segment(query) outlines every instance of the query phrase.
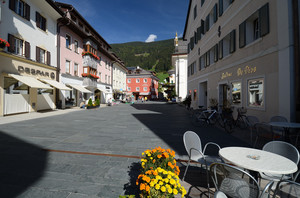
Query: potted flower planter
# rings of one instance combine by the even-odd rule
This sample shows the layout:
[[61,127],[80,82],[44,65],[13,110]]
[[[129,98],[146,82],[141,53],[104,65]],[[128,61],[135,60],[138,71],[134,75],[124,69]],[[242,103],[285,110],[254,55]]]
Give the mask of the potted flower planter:
[[97,105],[95,106],[87,106],[86,109],[93,109],[101,107],[99,106],[101,105]]

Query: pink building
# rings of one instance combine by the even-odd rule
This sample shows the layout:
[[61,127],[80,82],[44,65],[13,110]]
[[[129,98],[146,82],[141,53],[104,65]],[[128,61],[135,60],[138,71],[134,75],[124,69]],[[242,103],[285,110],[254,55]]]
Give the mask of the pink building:
[[105,103],[112,97],[112,67],[114,62],[119,61],[116,57],[112,55],[110,51],[111,47],[78,12],[72,5],[56,2],[56,5],[67,15],[58,21],[58,41],[60,48],[59,56],[60,64],[60,81],[73,89],[70,91],[61,91],[60,98],[59,98],[62,103],[62,107],[69,106],[79,106],[84,103],[90,98],[93,100],[100,99],[100,103]]

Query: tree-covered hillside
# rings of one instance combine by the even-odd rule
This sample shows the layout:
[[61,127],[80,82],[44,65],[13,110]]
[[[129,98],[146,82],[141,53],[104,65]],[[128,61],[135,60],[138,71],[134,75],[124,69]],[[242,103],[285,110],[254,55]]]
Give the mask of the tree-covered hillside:
[[174,46],[173,39],[168,39],[170,40],[166,40],[148,43],[142,42],[134,42],[119,44],[111,44],[113,51],[125,62],[125,66],[128,67],[140,66],[142,68],[146,70],[152,70],[158,72],[169,71],[172,67],[171,60],[171,56],[174,51]]

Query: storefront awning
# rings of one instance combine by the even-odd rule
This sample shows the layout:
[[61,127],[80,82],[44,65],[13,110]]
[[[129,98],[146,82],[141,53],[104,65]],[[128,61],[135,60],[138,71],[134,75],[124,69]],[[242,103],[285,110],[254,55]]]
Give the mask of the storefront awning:
[[143,96],[151,95],[151,92],[147,92],[149,93],[139,93],[139,95],[145,95]]
[[82,86],[74,84],[66,84],[69,86],[81,92],[86,93],[93,93]]
[[63,90],[67,90],[71,91],[72,89],[69,88],[62,83],[52,80],[46,79],[38,79],[41,81],[51,85],[52,86],[58,89]]
[[35,78],[27,76],[23,76],[14,74],[9,74],[7,75],[23,83],[32,88],[47,89],[54,89],[48,85],[41,82]]

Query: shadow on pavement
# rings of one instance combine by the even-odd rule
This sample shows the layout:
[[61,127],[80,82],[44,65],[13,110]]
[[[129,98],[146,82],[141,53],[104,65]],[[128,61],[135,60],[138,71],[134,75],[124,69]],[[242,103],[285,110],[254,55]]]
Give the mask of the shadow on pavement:
[[153,111],[146,114],[145,113],[137,114],[133,114],[133,116],[145,125],[173,149],[177,154],[182,155],[187,155],[183,143],[183,133],[189,130],[196,132],[199,136],[201,140],[203,146],[208,142],[214,142],[218,144],[222,147],[231,146],[245,146],[250,147],[249,143],[243,141],[227,133],[223,130],[212,126],[206,126],[198,127],[193,125],[190,114],[185,108],[178,105],[173,105],[162,103],[151,103],[147,104],[143,103],[144,104],[134,104],[131,106],[139,110],[146,110]]
[[136,195],[134,196],[139,197],[139,192],[140,194],[137,184],[136,186],[136,181],[140,172],[141,168],[141,164],[139,163],[132,163],[130,167],[129,168],[128,174],[130,179],[129,183],[125,184],[123,189],[125,190],[124,195]]
[[23,141],[12,136],[6,134],[0,131],[0,154],[1,158],[0,169],[0,191],[1,197],[10,198],[16,197],[19,195],[40,179],[43,175],[47,163],[47,159],[48,153],[41,148]]

